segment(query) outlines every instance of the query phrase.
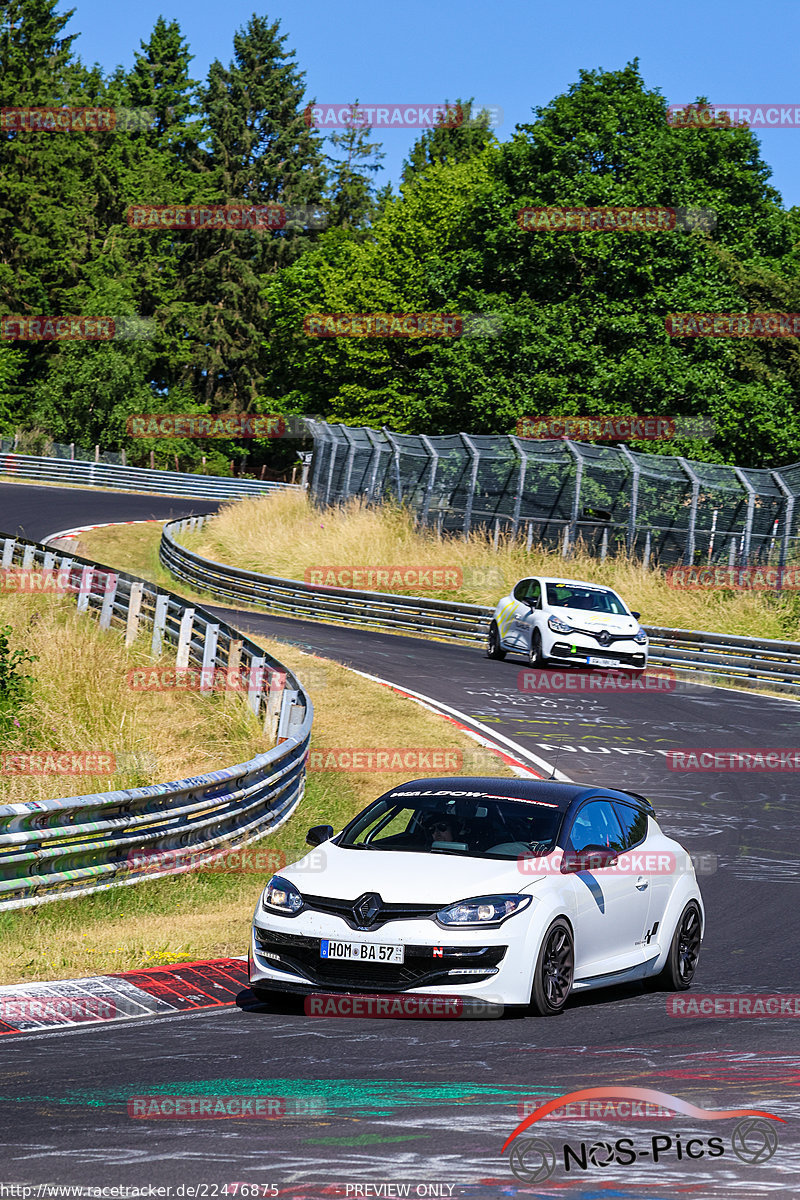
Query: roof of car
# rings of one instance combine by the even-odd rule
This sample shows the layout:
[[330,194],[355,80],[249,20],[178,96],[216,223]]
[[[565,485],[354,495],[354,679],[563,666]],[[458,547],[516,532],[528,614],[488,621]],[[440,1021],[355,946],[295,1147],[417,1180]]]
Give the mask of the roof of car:
[[527,578],[535,578],[544,583],[551,583],[565,585],[576,585],[597,590],[605,590],[614,591],[608,585],[600,584],[582,580],[569,578],[562,576],[528,576]]
[[635,793],[616,790],[602,786],[507,777],[475,777],[457,776],[452,777],[425,778],[408,781],[388,790],[387,795],[398,796],[406,792],[427,795],[455,795],[527,800],[554,805],[562,812],[567,810],[573,801],[590,796],[601,795],[626,801],[652,812],[652,807],[647,799]]

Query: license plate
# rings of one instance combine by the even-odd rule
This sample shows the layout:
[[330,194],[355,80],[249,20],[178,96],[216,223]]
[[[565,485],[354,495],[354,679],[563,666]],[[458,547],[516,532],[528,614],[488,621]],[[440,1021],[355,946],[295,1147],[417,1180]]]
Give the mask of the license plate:
[[380,944],[322,939],[320,946],[320,957],[324,959],[389,963],[404,963],[404,946],[399,944]]
[[587,659],[587,663],[591,665],[613,667],[618,667],[622,665],[621,660],[613,659],[608,659],[588,656]]

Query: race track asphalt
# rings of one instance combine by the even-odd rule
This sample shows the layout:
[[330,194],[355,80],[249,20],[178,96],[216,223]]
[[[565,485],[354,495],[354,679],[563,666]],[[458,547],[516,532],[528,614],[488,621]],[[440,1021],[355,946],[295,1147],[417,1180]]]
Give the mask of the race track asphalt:
[[[291,1001],[271,1012],[243,992],[235,1009],[2,1039],[0,1155],[6,1180],[136,1186],[203,1184],[208,1197],[234,1181],[263,1185],[260,1194],[292,1197],[398,1195],[386,1185],[409,1185],[408,1195],[618,1197],[792,1196],[800,1193],[797,1090],[800,1074],[796,1017],[678,1019],[667,1015],[666,994],[636,985],[574,998],[560,1018],[463,1021],[309,1018]],[[798,747],[800,709],[795,702],[682,683],[674,691],[634,694],[519,690],[522,661],[489,662],[477,649],[219,608],[237,627],[284,640],[431,697],[517,743],[576,780],[629,788],[651,797],[663,828],[706,862],[701,881],[708,927],[692,995],[798,993],[798,790],[792,773],[698,774],[670,771],[664,751],[694,747]],[[575,1089],[605,1085],[651,1087],[709,1109],[754,1108],[780,1115],[779,1147],[771,1161],[746,1165],[733,1153],[731,1120],[582,1118],[542,1122],[531,1132],[549,1141],[560,1163],[549,1182],[527,1184],[514,1177],[500,1147],[522,1117],[524,1098],[557,1096]],[[307,1099],[309,1111],[268,1120],[143,1119],[127,1116],[128,1099],[149,1095],[255,1095]],[[48,528],[19,494],[0,493],[5,512],[36,538],[83,520],[55,507]],[[677,1157],[678,1132],[683,1139],[722,1136],[723,1156]],[[136,511],[119,512],[122,496],[90,493],[96,520],[134,519]],[[600,1141],[613,1146],[566,1172],[563,1144],[586,1149]],[[608,1162],[616,1138],[633,1138],[636,1163]],[[653,1136],[673,1139],[654,1162]],[[250,912],[241,913],[244,951]]]

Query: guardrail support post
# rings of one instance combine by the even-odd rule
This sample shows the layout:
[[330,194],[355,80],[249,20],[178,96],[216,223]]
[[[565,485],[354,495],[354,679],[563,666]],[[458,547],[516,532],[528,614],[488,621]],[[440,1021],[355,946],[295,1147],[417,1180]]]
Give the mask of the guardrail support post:
[[92,589],[92,585],[94,573],[94,568],[90,566],[84,566],[82,569],[77,602],[77,612],[83,612],[88,610],[89,595]]
[[286,741],[291,735],[291,728],[294,723],[294,709],[299,695],[299,691],[283,688],[277,732],[277,744]]
[[220,624],[206,624],[201,675],[201,692],[207,692],[213,690],[214,677]]
[[16,539],[12,538],[7,538],[4,543],[3,547],[2,562],[0,565],[4,568],[10,567],[12,563],[13,555],[16,544]]
[[137,636],[144,588],[143,582],[133,582],[131,586],[126,626],[125,645],[130,646]]
[[99,621],[99,625],[101,629],[109,629],[111,624],[118,583],[118,577],[116,573],[109,573],[106,578],[105,588]]
[[251,659],[248,683],[248,704],[251,710],[256,716],[259,712],[261,699],[264,689],[264,684],[266,672],[266,659],[262,656]]
[[22,567],[24,569],[30,569],[33,565],[35,558],[35,546],[31,545],[26,545],[23,550]]
[[188,667],[195,611],[193,607],[185,609],[181,619],[176,659],[176,668],[183,671]]
[[266,713],[264,725],[264,731],[270,741],[276,742],[278,738],[280,717],[286,681],[286,672],[271,672],[269,678],[269,688],[267,698]]
[[169,598],[167,594],[159,593],[156,598],[155,610],[153,622],[153,631],[151,645],[151,656],[157,658],[161,655],[163,646],[163,637],[165,630],[168,610]]

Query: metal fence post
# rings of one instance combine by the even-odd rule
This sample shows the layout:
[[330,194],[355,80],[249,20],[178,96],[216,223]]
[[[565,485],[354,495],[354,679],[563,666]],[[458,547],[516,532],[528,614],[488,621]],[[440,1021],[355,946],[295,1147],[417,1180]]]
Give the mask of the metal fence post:
[[[577,529],[580,512],[580,506],[584,460],[578,445],[569,439],[564,439],[565,444],[575,459],[576,471],[575,487],[569,533],[568,536],[574,545],[577,539]],[[564,552],[566,555],[566,543]]]
[[750,556],[752,531],[756,494],[755,490],[741,469],[734,465],[733,469],[740,482],[747,491],[748,497],[746,520],[744,533],[743,560],[739,565],[743,566],[748,565]]
[[425,435],[420,435],[420,439],[428,452],[430,463],[420,523],[423,528],[427,526],[430,504],[437,473],[439,458],[439,454],[430,438]]
[[3,569],[10,567],[12,563],[13,555],[16,544],[16,538],[6,538],[3,547],[2,562],[1,564]]
[[344,499],[350,496],[351,479],[357,445],[355,439],[349,434],[346,426],[342,424],[340,428],[344,437],[347,442],[349,447],[345,471],[345,478],[342,490]]
[[118,574],[109,572],[106,578],[104,593],[99,622],[100,629],[109,629],[111,624],[118,584]]
[[517,482],[517,490],[512,519],[512,538],[516,538],[520,520],[522,500],[524,492],[527,468],[527,454],[519,438],[513,435],[508,435],[508,440],[518,456],[520,461],[520,467]]
[[463,529],[463,535],[466,541],[470,534],[474,495],[477,482],[477,476],[480,458],[480,453],[466,433],[461,433],[460,437],[466,446],[472,461],[469,490],[466,499]]
[[393,453],[397,499],[401,504],[403,500],[403,495],[402,482],[400,468],[400,451],[399,446],[393,434],[384,426],[382,432],[392,448]]
[[676,459],[684,471],[692,486],[690,521],[687,533],[687,540],[683,560],[686,565],[691,565],[694,559],[695,549],[696,525],[698,509],[700,482],[699,477],[694,472],[685,458],[676,455]]
[[367,500],[370,504],[374,499],[377,488],[377,476],[380,463],[381,451],[381,443],[376,433],[369,428],[365,428],[365,432],[372,445],[372,456],[369,468],[370,477],[367,495]]
[[[779,568],[785,566],[787,560],[795,502],[795,496],[778,470],[770,472],[773,478],[780,489],[785,499],[784,518],[784,527],[779,562]],[[782,585],[782,576],[778,577]]]
[[636,524],[638,513],[638,500],[641,469],[636,459],[627,446],[620,444],[618,448],[629,463],[632,473],[627,540],[627,552],[631,553],[635,543],[636,533]]

